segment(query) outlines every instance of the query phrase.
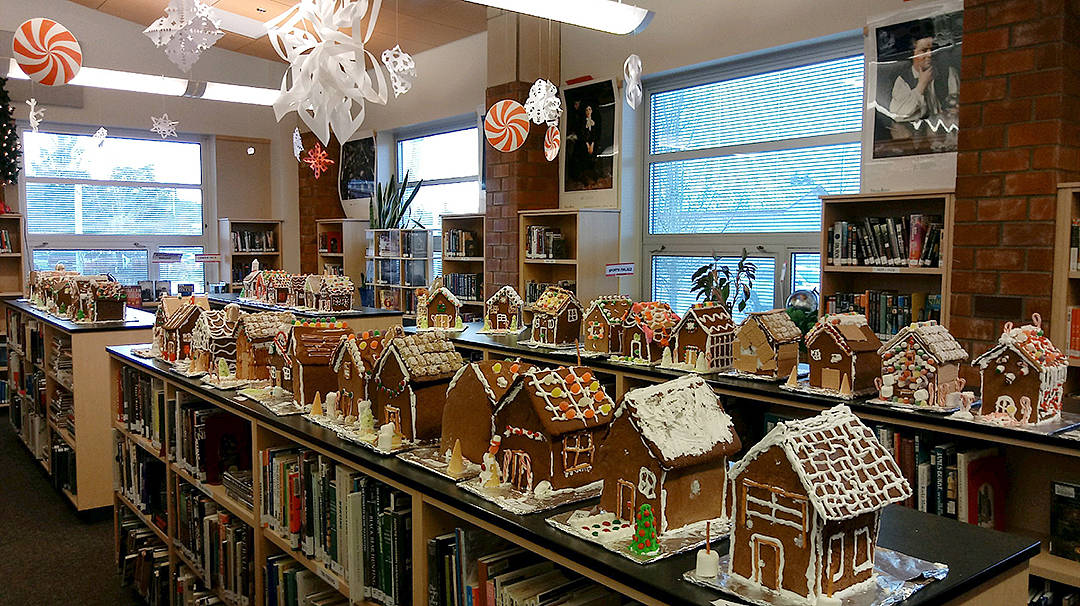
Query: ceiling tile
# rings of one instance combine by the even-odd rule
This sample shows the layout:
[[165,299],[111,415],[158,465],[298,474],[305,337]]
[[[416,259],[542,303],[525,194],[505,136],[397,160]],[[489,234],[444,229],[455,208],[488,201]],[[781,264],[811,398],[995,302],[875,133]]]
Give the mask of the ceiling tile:
[[226,31],[223,37],[215,43],[214,47],[220,49],[234,51],[238,50],[252,41],[252,39],[242,35],[232,32]]
[[93,9],[98,9],[105,0],[71,0],[76,3]]
[[[213,5],[215,9],[219,9],[263,22],[278,16],[293,6],[293,4],[274,0],[217,0]],[[258,12],[261,8],[266,12]]]
[[436,21],[445,25],[465,30],[474,33],[485,31],[487,26],[486,7],[474,3],[457,0],[399,0],[401,14],[430,21]]
[[147,26],[159,17],[164,16],[164,10],[168,4],[168,0],[106,0],[98,9],[102,12]]
[[271,44],[268,37],[263,37],[253,40],[238,49],[237,52],[276,61],[283,62]]

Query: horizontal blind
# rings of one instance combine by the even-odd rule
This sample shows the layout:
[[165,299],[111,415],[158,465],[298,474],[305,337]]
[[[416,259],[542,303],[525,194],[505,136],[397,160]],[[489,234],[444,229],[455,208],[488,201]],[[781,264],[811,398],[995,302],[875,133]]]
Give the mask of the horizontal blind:
[[182,255],[180,262],[176,263],[158,264],[158,275],[160,280],[171,280],[171,287],[174,295],[177,291],[177,285],[181,283],[193,283],[196,294],[205,291],[204,264],[195,260],[195,255],[204,253],[202,246],[171,247],[161,246],[158,250],[165,253],[178,253]]
[[820,253],[794,253],[792,256],[792,291],[803,290],[815,290],[820,292]]
[[135,286],[139,281],[148,279],[148,252],[143,249],[101,250],[44,249],[39,248],[32,251],[32,266],[34,270],[47,270],[54,269],[58,263],[62,263],[67,270],[75,270],[85,275],[96,274],[110,274],[122,284]]
[[[666,302],[681,316],[695,303],[700,302],[691,291],[691,277],[697,269],[713,261],[712,257],[698,256],[656,255],[652,256],[653,300]],[[775,259],[768,257],[752,257],[747,260],[756,265],[756,277],[753,281],[751,297],[744,312],[733,310],[733,317],[741,322],[749,312],[766,311],[774,309],[775,272],[776,266]],[[733,256],[720,258],[720,265],[730,268],[733,278],[740,258]]]

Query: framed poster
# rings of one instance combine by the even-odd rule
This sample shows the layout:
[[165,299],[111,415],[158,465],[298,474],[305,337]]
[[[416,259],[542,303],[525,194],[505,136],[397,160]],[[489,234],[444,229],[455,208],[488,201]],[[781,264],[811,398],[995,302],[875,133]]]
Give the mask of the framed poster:
[[863,131],[863,192],[923,189],[952,189],[955,185],[955,171],[957,142],[960,125],[958,119],[962,32],[962,6],[956,0],[918,6],[870,21],[864,38],[866,107]]
[[564,113],[560,158],[562,181],[560,205],[568,207],[595,208],[617,207],[618,147],[617,142],[619,110],[614,80],[604,80],[597,82],[592,81],[563,89]]
[[376,158],[375,137],[373,133],[366,136],[343,143],[340,160],[339,177],[339,195],[342,202],[354,200],[362,200],[366,201],[374,195]]

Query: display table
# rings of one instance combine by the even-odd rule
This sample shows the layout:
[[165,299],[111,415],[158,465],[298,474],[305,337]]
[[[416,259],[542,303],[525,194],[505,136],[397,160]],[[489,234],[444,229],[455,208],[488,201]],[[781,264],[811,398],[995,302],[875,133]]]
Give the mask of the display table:
[[402,325],[403,312],[370,307],[356,307],[352,310],[332,312],[318,312],[260,303],[241,299],[239,293],[215,293],[207,295],[209,302],[213,308],[220,308],[232,303],[237,304],[242,310],[250,312],[273,311],[284,311],[292,313],[299,319],[312,319],[332,317],[344,322],[355,332],[360,332],[374,330],[384,330],[393,325]]
[[[4,299],[6,323],[8,332],[10,421],[31,452],[51,474],[63,475],[65,480],[55,482],[79,511],[112,505],[112,433],[106,346],[146,342],[151,338],[154,314],[127,307],[125,321],[78,323],[55,317],[30,305],[26,299]],[[58,440],[67,445],[56,452],[64,452],[64,461],[54,465],[53,446]],[[69,404],[67,414],[52,413],[49,405],[60,400]]]
[[[427,604],[427,541],[465,522],[485,529],[645,604],[709,604],[720,596],[714,592],[679,580],[683,572],[694,567],[693,552],[642,566],[590,543],[569,536],[547,525],[546,517],[571,508],[529,516],[512,515],[461,489],[452,482],[393,457],[385,457],[342,440],[331,431],[297,416],[278,417],[248,399],[235,399],[235,392],[207,389],[196,381],[172,372],[165,363],[133,356],[131,346],[108,347],[114,376],[127,366],[164,381],[167,390],[186,392],[251,421],[255,451],[292,442],[315,449],[409,494],[413,501],[413,604]],[[1028,560],[1039,553],[1039,541],[984,529],[893,505],[884,511],[879,544],[923,559],[946,563],[951,568],[947,578],[924,589],[904,604],[1020,604],[1025,602]],[[263,565],[267,556],[277,552],[269,530],[256,528],[255,563],[257,596],[261,596]],[[260,472],[254,471],[255,512],[260,511]],[[113,382],[112,402],[120,397],[118,386]],[[129,507],[118,495],[116,507]],[[242,518],[256,518],[249,512],[242,512]],[[718,544],[720,550],[727,550],[726,542]],[[346,594],[349,588],[338,585]]]

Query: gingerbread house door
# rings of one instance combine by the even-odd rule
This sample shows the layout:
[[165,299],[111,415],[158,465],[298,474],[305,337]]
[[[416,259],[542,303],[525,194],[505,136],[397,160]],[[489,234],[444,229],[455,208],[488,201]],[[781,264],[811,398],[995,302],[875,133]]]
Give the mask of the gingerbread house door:
[[684,358],[682,361],[683,363],[691,365],[696,365],[698,356],[700,352],[699,348],[695,346],[687,345],[684,351]]
[[617,517],[622,520],[634,520],[637,508],[636,503],[637,490],[635,485],[632,483],[620,478],[617,483],[618,509],[616,513]]
[[754,581],[767,588],[778,591],[782,582],[782,572],[781,565],[783,550],[782,544],[778,539],[757,535],[752,537],[755,566],[754,573]]
[[507,315],[503,313],[499,313],[496,315],[495,330],[505,330],[509,329],[509,321]]
[[526,452],[518,450],[504,451],[504,457],[503,464],[504,474],[503,481],[508,482],[518,489],[527,492],[531,490],[533,476],[531,466],[531,458]]
[[632,358],[641,359],[645,357],[642,354],[642,341],[640,333],[634,333],[630,346],[630,350],[629,354]]
[[828,542],[828,546],[826,552],[827,561],[826,594],[831,597],[838,587],[845,573],[844,560],[844,534],[838,534],[830,537]]
[[387,405],[384,410],[384,418],[383,423],[393,423],[396,433],[401,433],[401,414],[399,408]]

